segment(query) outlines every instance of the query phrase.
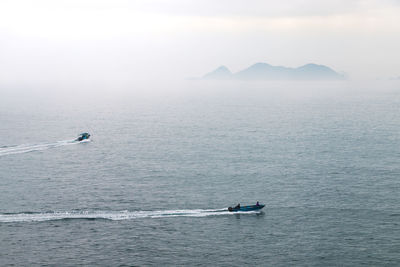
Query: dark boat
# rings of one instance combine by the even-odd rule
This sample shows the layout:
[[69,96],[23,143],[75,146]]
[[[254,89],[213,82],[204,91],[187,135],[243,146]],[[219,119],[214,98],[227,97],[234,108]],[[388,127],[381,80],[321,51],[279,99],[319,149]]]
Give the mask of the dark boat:
[[254,205],[242,206],[230,207],[229,206],[228,211],[232,212],[236,212],[241,211],[239,212],[246,211],[255,211],[260,210],[266,206],[262,204],[258,204],[260,205]]
[[79,141],[88,140],[90,136],[90,134],[88,133],[81,133],[75,141]]

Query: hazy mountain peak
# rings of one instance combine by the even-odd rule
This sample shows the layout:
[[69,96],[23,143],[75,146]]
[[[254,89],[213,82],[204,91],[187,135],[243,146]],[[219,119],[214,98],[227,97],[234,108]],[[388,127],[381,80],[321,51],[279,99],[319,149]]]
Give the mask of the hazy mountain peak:
[[225,72],[232,73],[230,71],[226,66],[222,65],[215,70],[216,71],[221,72]]
[[310,63],[306,64],[300,67],[317,67],[322,66],[324,65],[320,65],[313,63]]
[[308,64],[298,67],[297,69],[301,69],[318,70],[332,70],[332,69],[324,65],[320,65],[312,63],[308,63]]
[[271,65],[267,63],[259,62],[257,63],[256,63],[250,66],[249,68],[258,68],[267,67],[271,67]]
[[202,79],[227,79],[231,78],[232,74],[232,73],[226,66],[222,65],[213,71],[208,73],[202,77],[204,78]]

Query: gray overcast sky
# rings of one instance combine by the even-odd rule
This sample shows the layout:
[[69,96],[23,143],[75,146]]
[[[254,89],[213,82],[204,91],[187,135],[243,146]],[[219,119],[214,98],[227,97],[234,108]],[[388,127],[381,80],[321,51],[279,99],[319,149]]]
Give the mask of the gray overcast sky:
[[0,84],[63,82],[78,82],[105,81],[110,83],[164,79],[183,79],[187,77],[199,76],[221,65],[225,65],[233,71],[237,71],[257,62],[295,67],[311,62],[327,65],[338,71],[347,72],[353,79],[400,76],[400,1],[386,0],[345,1],[289,0],[270,1],[252,0],[168,0],[127,1],[117,0],[79,0],[73,1],[37,0],[33,1],[1,0],[0,5]]

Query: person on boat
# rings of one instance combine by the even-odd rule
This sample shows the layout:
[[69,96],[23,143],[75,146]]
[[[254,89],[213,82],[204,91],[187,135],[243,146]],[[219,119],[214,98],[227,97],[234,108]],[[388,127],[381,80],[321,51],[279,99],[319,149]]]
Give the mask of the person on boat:
[[240,204],[239,202],[237,206],[235,206],[235,209],[240,209]]
[[257,201],[256,206],[257,206],[261,205],[259,203],[259,201]]

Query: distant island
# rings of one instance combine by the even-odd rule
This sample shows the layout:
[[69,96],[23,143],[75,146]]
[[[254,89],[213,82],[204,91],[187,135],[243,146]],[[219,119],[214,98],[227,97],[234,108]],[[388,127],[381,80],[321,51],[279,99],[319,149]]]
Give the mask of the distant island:
[[237,73],[232,73],[227,67],[221,66],[213,71],[203,76],[202,79],[213,80],[230,80],[234,79],[243,80],[342,80],[346,79],[344,75],[338,73],[332,69],[324,65],[308,64],[296,68],[292,68],[281,66],[275,66],[265,63],[257,63]]

